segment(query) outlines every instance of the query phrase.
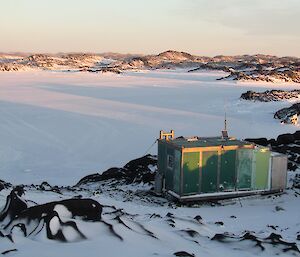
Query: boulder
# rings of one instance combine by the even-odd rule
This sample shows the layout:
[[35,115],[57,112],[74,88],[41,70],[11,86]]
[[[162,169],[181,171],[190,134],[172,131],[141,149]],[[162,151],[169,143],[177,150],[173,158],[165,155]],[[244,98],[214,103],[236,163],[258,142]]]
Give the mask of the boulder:
[[277,138],[277,142],[279,145],[283,144],[287,145],[285,144],[290,144],[295,142],[295,139],[293,134],[287,133],[288,134],[283,134],[278,136]]
[[267,138],[248,138],[244,140],[250,142],[257,144],[257,145],[266,146],[269,144],[269,140],[268,142]]

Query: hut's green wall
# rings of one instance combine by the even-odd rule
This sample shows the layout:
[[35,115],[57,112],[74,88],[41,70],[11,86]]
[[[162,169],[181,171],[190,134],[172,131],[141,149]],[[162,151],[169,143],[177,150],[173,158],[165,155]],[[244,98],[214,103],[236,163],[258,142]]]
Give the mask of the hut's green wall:
[[201,192],[204,193],[216,192],[217,191],[218,171],[218,152],[216,151],[204,151],[206,152],[202,152],[202,166],[201,187]]
[[269,185],[269,167],[270,153],[271,152],[264,149],[259,149],[255,151],[254,150],[255,159],[254,157],[255,163],[255,176],[254,174],[255,179],[255,183],[252,189],[256,189],[260,190],[264,189],[268,189]]
[[166,157],[167,159],[166,152],[166,144],[159,142],[158,143],[158,170],[161,175],[164,175],[166,167]]
[[198,193],[199,189],[199,166],[200,152],[186,152],[188,153],[183,153],[183,194],[187,194]]
[[[166,188],[169,190],[173,190],[174,186],[174,166],[175,162],[174,149],[169,147],[167,147],[166,150],[166,154],[167,156],[166,161],[165,178]],[[174,158],[173,159],[173,163],[172,167],[169,167],[168,164],[168,157]]]
[[228,151],[222,151],[220,156],[221,160],[220,174],[219,185],[219,189],[222,191],[232,191],[235,189],[236,183],[236,151],[234,150],[230,150]]
[[[180,175],[181,171],[181,153],[180,151],[173,148],[166,144],[158,142],[158,172],[164,176],[165,178],[165,185],[166,189],[171,190],[177,193],[180,193],[180,189],[181,179]],[[173,163],[172,167],[168,167],[168,156],[172,156],[170,157],[173,158]]]
[[253,150],[251,149],[239,149],[237,152],[237,186],[236,184],[237,189],[244,190],[250,190],[251,188],[252,177],[253,157]]
[[173,179],[174,185],[173,189],[175,193],[180,194],[181,182],[181,152],[179,150],[175,150],[174,153],[175,160],[174,161],[174,177]]

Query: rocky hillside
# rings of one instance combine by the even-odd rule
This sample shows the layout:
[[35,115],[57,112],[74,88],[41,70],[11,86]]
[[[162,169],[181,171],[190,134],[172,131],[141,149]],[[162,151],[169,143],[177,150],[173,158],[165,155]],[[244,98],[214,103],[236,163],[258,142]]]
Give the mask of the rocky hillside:
[[23,54],[14,55],[10,54],[0,54],[0,71],[23,71],[35,69],[69,71],[101,72],[105,67],[105,72],[110,71],[119,73],[125,70],[173,69],[182,68],[191,72],[195,72],[203,70],[221,70],[229,73],[228,75],[218,79],[227,80],[239,80],[244,81],[246,80],[272,82],[287,82],[300,83],[300,58],[292,57],[279,57],[267,55],[261,55],[221,56],[209,57],[192,55],[188,53],[169,50],[155,55],[127,55],[114,53],[94,54],[75,53],[50,55],[51,54],[34,54],[27,56]]

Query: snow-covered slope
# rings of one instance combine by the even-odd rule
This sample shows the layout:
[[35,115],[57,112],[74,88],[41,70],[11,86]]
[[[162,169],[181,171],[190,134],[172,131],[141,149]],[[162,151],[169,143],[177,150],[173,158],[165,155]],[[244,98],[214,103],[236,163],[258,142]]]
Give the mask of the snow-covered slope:
[[[274,111],[290,105],[290,100],[274,102],[252,102],[239,99],[240,95],[248,90],[261,91],[273,88],[274,84],[225,81],[215,81],[219,77],[227,75],[223,71],[207,72],[200,71],[189,73],[185,70],[168,71],[127,72],[121,74],[67,73],[50,71],[20,72],[0,72],[0,178],[15,185],[25,184],[25,194],[22,199],[40,213],[44,214],[41,224],[35,219],[29,223],[20,218],[14,219],[10,226],[5,228],[6,220],[0,222],[0,253],[11,250],[6,256],[98,256],[102,254],[106,256],[170,256],[298,256],[300,223],[299,208],[299,189],[291,188],[294,172],[289,173],[289,188],[286,194],[279,196],[231,200],[211,205],[180,206],[149,194],[150,184],[127,184],[116,186],[98,183],[72,186],[84,176],[103,171],[112,167],[121,167],[130,160],[144,155],[157,137],[160,129],[174,129],[177,136],[184,135],[212,136],[219,135],[223,127],[224,108],[227,113],[229,134],[239,138],[260,137],[275,138],[280,134],[300,130],[297,126],[279,124],[273,117]],[[62,200],[71,198],[88,198],[97,201],[103,208],[101,218],[103,222],[86,220],[80,215],[73,216]],[[12,190],[12,185],[0,182],[0,211],[6,202],[6,198]],[[278,83],[275,87],[286,90],[297,89],[297,83]],[[56,242],[61,232],[69,243]],[[24,236],[24,225],[32,234]],[[46,205],[52,207],[46,212],[42,212]],[[155,146],[148,151],[156,154]],[[38,186],[44,180],[55,186],[51,187],[46,182]],[[51,240],[47,235],[47,227],[50,231]],[[120,237],[112,233],[111,226]]]

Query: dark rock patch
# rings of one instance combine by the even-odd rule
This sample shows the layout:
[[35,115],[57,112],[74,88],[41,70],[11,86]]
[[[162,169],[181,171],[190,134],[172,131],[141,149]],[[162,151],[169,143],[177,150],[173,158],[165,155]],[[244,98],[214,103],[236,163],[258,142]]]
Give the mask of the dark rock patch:
[[283,145],[291,144],[295,142],[295,139],[293,134],[288,133],[286,134],[282,134],[277,137],[277,143],[278,145],[285,144]]
[[278,101],[290,99],[296,99],[300,97],[300,90],[295,90],[297,89],[289,91],[283,90],[269,90],[262,92],[247,91],[247,92],[242,94],[240,98],[246,100],[256,101],[265,102]]
[[278,226],[272,225],[268,225],[266,226],[274,230],[277,230]]
[[275,210],[278,211],[284,211],[285,209],[279,206],[275,206]]
[[247,138],[244,140],[250,142],[263,146],[267,146],[269,144],[269,140],[268,142],[267,138]]
[[178,251],[180,252],[176,252],[172,255],[174,255],[178,257],[195,257],[195,255],[187,252],[185,251]]
[[5,255],[12,252],[16,252],[18,250],[16,249],[12,249],[4,251],[0,254]]
[[198,215],[194,217],[195,220],[199,222],[203,219],[202,218],[200,215]]
[[195,237],[199,235],[199,233],[197,231],[190,229],[186,230],[181,230],[191,237]]
[[12,220],[19,215],[22,211],[26,210],[28,206],[26,202],[21,197],[22,193],[20,188],[18,187],[11,191],[10,195],[7,196],[6,203],[3,209],[0,213],[0,222],[2,222],[7,218],[9,219],[7,220]]
[[224,222],[220,221],[218,221],[214,223],[217,225],[222,226],[224,225]]
[[165,215],[167,216],[165,217],[174,218],[174,214],[173,214],[169,212]]
[[288,242],[282,239],[281,235],[275,233],[271,233],[268,237],[262,238],[257,237],[254,233],[247,232],[241,235],[237,235],[226,233],[215,234],[211,239],[211,240],[220,242],[221,243],[234,243],[238,244],[243,241],[251,241],[255,243],[255,247],[258,247],[261,251],[265,251],[267,245],[271,245],[281,250],[282,253],[288,252],[295,253],[300,253],[300,251],[296,243],[294,242]]
[[[6,203],[3,209],[0,213],[0,224],[3,229],[1,232],[1,237],[10,237],[13,230],[17,227],[22,231],[25,237],[34,233],[39,233],[38,229],[42,223],[42,227],[45,227],[48,239],[57,240],[64,242],[68,242],[63,233],[63,228],[71,227],[77,235],[78,239],[85,239],[85,237],[79,230],[75,221],[62,222],[58,212],[61,206],[71,214],[71,218],[75,219],[79,218],[86,221],[101,221],[102,205],[91,199],[69,199],[42,204],[41,205],[29,206],[28,202],[20,197],[24,194],[24,192],[22,187],[15,187],[7,197]],[[58,231],[54,231],[51,229],[50,222],[57,222]],[[28,226],[30,223],[30,229]]]
[[155,171],[153,171],[157,164],[157,160],[156,156],[147,155],[140,158],[133,160],[129,162],[122,168],[111,168],[101,174],[100,173],[89,175],[81,179],[75,186],[78,186],[89,183],[110,180],[121,181],[128,184],[135,183],[141,183],[139,182],[148,183],[153,183],[155,175]]
[[0,180],[0,191],[2,191],[2,190],[11,188],[13,186],[11,184],[2,180]]
[[293,188],[295,188],[300,189],[300,174],[296,174],[293,181]]
[[152,214],[151,214],[150,218],[161,218],[161,215],[154,213]]
[[298,117],[300,114],[300,103],[295,103],[297,104],[293,104],[292,106],[281,109],[275,112],[274,117],[275,119],[279,119],[284,123],[290,123],[290,121],[291,117],[296,116]]

